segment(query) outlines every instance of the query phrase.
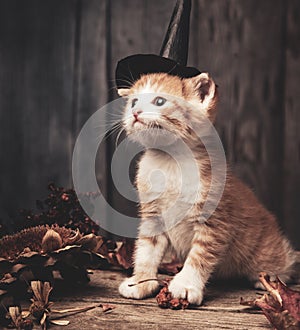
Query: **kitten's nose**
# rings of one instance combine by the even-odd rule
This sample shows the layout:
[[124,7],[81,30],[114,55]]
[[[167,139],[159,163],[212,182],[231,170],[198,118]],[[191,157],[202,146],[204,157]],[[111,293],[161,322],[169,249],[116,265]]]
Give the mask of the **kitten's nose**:
[[143,112],[141,109],[136,109],[138,110],[135,110],[132,112],[135,119],[136,120],[137,120],[139,115]]

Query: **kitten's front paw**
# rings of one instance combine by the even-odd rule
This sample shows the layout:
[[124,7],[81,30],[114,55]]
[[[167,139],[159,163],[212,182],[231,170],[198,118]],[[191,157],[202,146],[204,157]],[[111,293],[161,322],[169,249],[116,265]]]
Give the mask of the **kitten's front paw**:
[[203,289],[200,284],[202,283],[196,283],[195,279],[191,279],[178,273],[170,283],[169,286],[169,290],[174,298],[181,298],[186,299],[190,302],[189,303],[197,305],[201,305],[203,298]]
[[[142,278],[140,277],[134,276],[124,280],[120,285],[119,288],[119,293],[123,296],[127,298],[140,299],[142,299],[152,295],[159,289],[159,283],[156,281],[149,281],[138,284],[137,283],[142,280],[146,280],[147,278],[146,277]],[[135,284],[134,287],[130,285]]]

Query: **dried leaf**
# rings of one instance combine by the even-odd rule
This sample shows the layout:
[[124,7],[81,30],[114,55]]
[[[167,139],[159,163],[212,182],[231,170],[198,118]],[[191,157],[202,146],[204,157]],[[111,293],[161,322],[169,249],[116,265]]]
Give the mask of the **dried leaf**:
[[21,264],[17,264],[13,266],[10,271],[11,274],[18,274],[22,271],[29,268],[28,265]]
[[61,310],[51,310],[50,308],[53,303],[49,301],[49,295],[52,289],[52,288],[49,282],[43,283],[39,281],[31,281],[31,287],[34,294],[31,305],[29,309],[31,314],[41,325],[46,330],[47,320],[52,323],[58,325],[68,325],[69,321],[53,319],[49,319],[51,313],[57,313],[61,314],[70,313],[74,314],[87,311],[94,308],[98,307],[100,305],[95,305],[81,308],[77,308]]
[[81,247],[77,245],[69,245],[65,247],[52,252],[52,256],[54,255],[65,254],[69,253],[70,249],[73,252],[79,251],[78,252],[81,250]]
[[64,320],[50,320],[50,323],[54,325],[65,326],[69,325],[70,321]]
[[[34,279],[38,279],[42,281],[51,281],[53,278],[53,272],[58,271],[62,277],[68,282],[79,283],[87,283],[89,280],[88,269],[106,268],[110,267],[106,257],[98,253],[99,247],[105,245],[103,237],[92,234],[84,236],[78,231],[74,231],[70,229],[54,225],[52,226],[42,226],[26,229],[16,234],[0,239],[0,252],[5,251],[7,259],[1,257],[0,262],[0,289],[12,294],[16,298],[26,294],[27,283]],[[67,245],[70,241],[75,245]],[[98,250],[94,252],[89,249]],[[36,299],[40,300],[41,296]],[[18,290],[14,289],[18,286]],[[52,251],[55,248],[59,249]],[[3,277],[4,274],[8,274]]]
[[24,316],[25,315],[20,309],[18,306],[13,306],[9,307],[9,314],[13,323],[14,326],[18,329],[28,330],[32,330],[33,328],[33,323],[31,319],[26,320]]
[[289,313],[298,321],[300,321],[300,292],[289,288],[278,278],[277,280],[278,286],[278,291],[280,295],[282,298],[282,305],[284,310],[288,310]]
[[123,267],[124,269],[128,269],[132,267],[133,265],[133,255],[134,251],[135,241],[131,239],[126,239],[122,242],[117,242],[117,246],[116,251],[114,251],[111,255],[111,260],[113,264]]
[[41,327],[42,325],[46,330],[46,323],[47,315],[45,312],[40,320]]
[[43,291],[42,289],[43,295],[43,301],[46,303],[50,302],[49,301],[49,295],[52,290],[52,288],[49,282],[45,282],[43,286]]
[[281,306],[282,304],[282,299],[279,293],[276,288],[276,285],[271,283],[270,280],[270,278],[266,273],[262,272],[259,275],[259,279],[260,281],[271,295],[272,295],[274,299],[278,301]]
[[22,319],[22,314],[21,316],[20,308],[17,306],[11,306],[13,307],[9,307],[9,313],[11,318],[13,322],[16,326],[17,328],[19,324]]
[[265,273],[260,273],[259,279],[264,286],[267,290],[269,294],[265,294],[261,297],[250,301],[246,301],[242,298],[240,304],[255,307],[259,307],[272,325],[275,329],[280,330],[300,330],[300,292],[289,288],[278,278],[274,282],[270,281],[270,277]]
[[103,243],[103,239],[99,236],[97,236],[91,233],[91,234],[86,235],[84,236],[75,243],[78,244],[82,246],[82,248],[90,251],[97,252],[102,245]]
[[4,285],[8,286],[9,285],[15,282],[16,281],[18,280],[10,274],[5,274],[3,278],[1,279],[0,280],[1,288],[4,289]]
[[22,317],[25,318],[29,317],[30,316],[30,312],[28,311],[22,311]]
[[78,241],[82,236],[82,235],[78,229],[76,229],[74,236],[68,237],[66,240],[66,245],[72,245]]
[[32,281],[31,284],[31,288],[35,297],[35,299],[41,302],[44,302],[43,298],[42,294],[43,296],[42,289],[42,282],[38,281]]

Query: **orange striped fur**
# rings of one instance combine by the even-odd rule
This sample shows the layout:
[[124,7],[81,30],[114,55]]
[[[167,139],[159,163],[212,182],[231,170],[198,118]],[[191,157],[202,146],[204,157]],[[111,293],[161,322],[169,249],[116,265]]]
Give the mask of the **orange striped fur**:
[[[184,263],[184,267],[171,281],[169,288],[175,298],[187,298],[191,303],[201,304],[206,283],[213,276],[227,278],[237,276],[243,276],[254,282],[258,279],[258,273],[263,270],[271,275],[279,275],[285,282],[292,276],[295,259],[294,252],[286,237],[282,234],[273,215],[263,207],[249,188],[231,174],[228,168],[226,183],[221,200],[216,210],[205,223],[199,222],[199,217],[211,183],[211,171],[209,159],[205,149],[201,142],[191,129],[190,123],[200,121],[203,114],[213,122],[215,118],[218,97],[216,87],[212,79],[205,72],[194,78],[186,79],[159,73],[142,76],[129,90],[123,90],[119,93],[128,98],[128,102],[124,112],[124,127],[129,137],[137,132],[141,143],[152,137],[147,132],[157,126],[172,132],[186,143],[192,151],[197,161],[201,187],[201,195],[186,215],[183,220],[170,229],[162,231],[167,222],[173,219],[163,219],[164,212],[179,195],[179,182],[180,172],[173,158],[158,150],[147,150],[140,160],[136,180],[136,184],[141,197],[150,197],[149,201],[141,202],[140,209],[141,222],[139,237],[136,245],[134,275],[120,285],[119,291],[124,297],[140,299],[152,295],[159,287],[155,281],[147,282],[134,286],[128,285],[157,275],[157,269],[166,252],[171,249]],[[168,181],[162,189],[159,182],[149,183],[148,176],[152,169],[160,168],[164,172]],[[167,102],[158,109],[151,103],[155,96],[167,97]],[[136,109],[140,111],[140,122],[134,124],[133,113]],[[180,202],[173,204],[174,212],[180,211],[181,205]],[[143,95],[150,98],[142,102]],[[137,98],[137,102],[132,103],[133,98]],[[153,98],[149,97],[152,92]]]

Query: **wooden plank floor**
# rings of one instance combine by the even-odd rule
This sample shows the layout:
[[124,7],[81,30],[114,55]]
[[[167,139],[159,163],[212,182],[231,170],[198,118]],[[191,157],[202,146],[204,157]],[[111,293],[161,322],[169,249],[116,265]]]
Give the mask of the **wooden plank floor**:
[[[204,303],[201,307],[185,310],[172,310],[160,309],[157,305],[155,298],[151,298],[144,300],[137,300],[125,299],[119,296],[117,288],[120,282],[126,275],[121,272],[103,271],[95,271],[91,276],[91,281],[87,286],[75,289],[68,288],[65,284],[61,283],[57,284],[51,300],[55,302],[53,309],[62,309],[78,307],[85,307],[96,304],[108,303],[117,307],[108,313],[104,313],[102,309],[98,307],[89,311],[66,317],[71,323],[64,329],[68,330],[103,329],[223,329],[271,329],[267,320],[259,311],[253,311],[239,304],[240,298],[250,299],[255,297],[256,291],[243,284],[233,285],[232,283],[222,284],[219,283],[211,284],[207,290]],[[56,330],[63,329],[61,326],[51,326],[51,329]]]

